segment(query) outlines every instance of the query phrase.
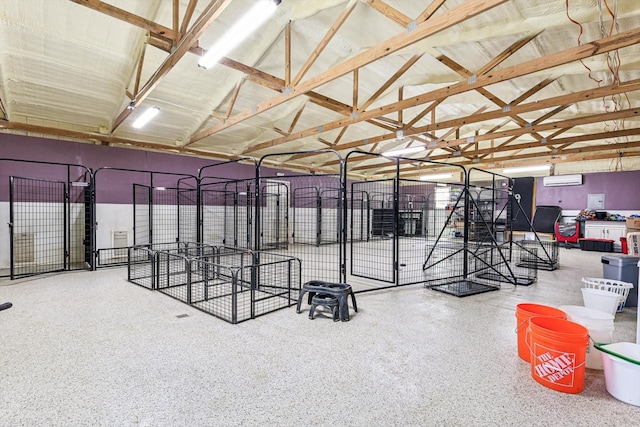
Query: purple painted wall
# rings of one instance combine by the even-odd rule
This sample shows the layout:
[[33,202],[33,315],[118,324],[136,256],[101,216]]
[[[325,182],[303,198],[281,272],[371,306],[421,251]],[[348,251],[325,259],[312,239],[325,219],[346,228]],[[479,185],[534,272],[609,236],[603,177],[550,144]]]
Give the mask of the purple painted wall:
[[579,210],[587,208],[587,194],[605,194],[605,210],[612,213],[622,210],[631,210],[640,212],[640,171],[624,171],[622,172],[611,172],[583,174],[583,185],[576,186],[544,187],[542,177],[536,179],[536,205],[556,205],[565,210]]
[[[215,160],[130,149],[7,134],[0,134],[0,159],[18,159],[34,161],[67,163],[83,165],[95,171],[103,167],[125,168],[147,171],[151,170],[178,174],[197,175],[199,168],[221,162]],[[619,210],[629,210],[640,211],[640,171],[583,174],[583,186],[543,187],[542,178],[536,179],[536,204],[541,205],[558,205],[567,210],[579,210],[587,207],[587,194],[605,194],[605,210],[612,212]],[[148,173],[103,170],[96,175],[97,199],[98,203],[132,203],[132,183],[150,185]],[[7,161],[0,161],[0,201],[9,201],[9,175],[42,179],[66,180],[66,167]],[[226,163],[207,169],[206,175],[235,179],[249,179],[254,177],[254,167],[248,164]],[[154,174],[154,186],[176,187],[180,175]],[[335,187],[334,179],[329,177],[323,178],[319,176],[312,180],[314,186]],[[82,181],[86,171],[79,167],[72,167],[70,173],[72,181]],[[287,175],[298,175],[294,173],[263,167],[262,176],[276,178],[276,172],[283,172]],[[183,187],[193,187],[195,181],[191,179],[183,182]],[[292,192],[297,185],[296,179],[292,179]],[[414,192],[409,188],[402,190],[408,193]]]
[[[153,175],[153,186],[177,187],[177,179],[184,177],[176,174],[197,175],[199,169],[205,166],[223,162],[215,160],[130,149],[7,134],[0,134],[0,159],[14,159],[34,161],[79,164],[96,171],[102,167],[168,172]],[[151,185],[149,173],[115,171],[106,169],[96,173],[96,198],[99,203],[132,203],[132,183]],[[0,160],[0,201],[9,201],[9,176],[67,181],[67,166],[61,166]],[[228,163],[207,169],[207,174],[230,179],[254,178],[255,168],[250,164]],[[87,171],[79,167],[71,167],[70,181],[84,181],[83,176]],[[263,175],[274,177],[279,170],[264,168]],[[184,180],[182,187],[195,187],[195,179]]]

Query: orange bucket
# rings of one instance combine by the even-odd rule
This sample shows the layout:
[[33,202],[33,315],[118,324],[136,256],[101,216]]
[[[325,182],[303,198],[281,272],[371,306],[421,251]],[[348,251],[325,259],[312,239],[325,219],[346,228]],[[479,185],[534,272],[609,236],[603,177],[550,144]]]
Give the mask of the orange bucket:
[[587,328],[577,323],[562,319],[547,317],[532,317],[529,321],[528,331],[531,345],[531,374],[534,380],[543,385],[554,390],[567,393],[580,393],[584,388],[585,365],[589,340],[589,334]]
[[518,356],[523,360],[530,363],[530,346],[526,339],[526,335],[528,324],[530,318],[539,316],[566,319],[566,313],[556,308],[539,304],[527,303],[522,303],[517,305],[516,310],[516,315],[517,323],[516,332],[518,335]]

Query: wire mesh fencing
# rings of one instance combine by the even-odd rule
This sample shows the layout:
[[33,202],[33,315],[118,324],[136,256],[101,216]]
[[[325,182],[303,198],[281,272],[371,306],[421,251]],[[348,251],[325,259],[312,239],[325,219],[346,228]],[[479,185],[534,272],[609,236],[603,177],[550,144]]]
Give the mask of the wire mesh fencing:
[[171,249],[164,245],[156,245],[155,249],[148,246],[132,247],[129,252],[129,281],[150,289],[154,289],[230,323],[239,323],[296,304],[301,286],[301,264],[298,258],[267,252],[261,252],[229,247],[215,247],[207,245],[180,245]]

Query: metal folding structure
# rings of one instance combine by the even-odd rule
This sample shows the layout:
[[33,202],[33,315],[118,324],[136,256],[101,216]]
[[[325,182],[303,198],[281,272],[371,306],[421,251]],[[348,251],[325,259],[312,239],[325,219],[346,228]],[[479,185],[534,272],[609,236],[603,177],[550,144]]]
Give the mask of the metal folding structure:
[[[345,162],[345,186],[347,190],[347,235],[345,241],[345,251],[348,255],[348,273],[350,277],[368,279],[366,288],[358,286],[355,291],[360,292],[424,282],[426,277],[423,267],[426,249],[437,242],[458,241],[462,237],[461,230],[457,233],[453,226],[464,223],[464,210],[460,211],[457,206],[452,205],[451,200],[457,200],[464,191],[464,184],[444,184],[421,180],[402,171],[400,164],[410,163],[417,168],[428,166],[445,166],[438,163],[398,157],[386,158],[378,154],[356,151],[347,154]],[[390,171],[384,179],[371,180],[354,178],[361,171],[366,171],[369,164],[378,162],[382,158],[387,159],[385,169]]]
[[13,279],[52,272],[92,269],[94,264],[92,253],[93,243],[93,202],[92,171],[84,166],[71,164],[10,159],[0,159],[3,171],[10,179],[1,183],[2,191],[9,195],[9,237],[8,242],[9,270],[0,270],[0,277],[9,277]]
[[[332,150],[315,150],[262,156],[257,165],[256,206],[256,249],[260,251],[270,251],[295,257],[301,260],[302,282],[313,280],[323,280],[331,282],[344,282],[344,203],[345,195],[342,177],[343,173],[342,158],[338,153]],[[305,155],[311,153],[321,153],[335,158],[337,165],[335,174],[301,173],[277,173],[265,166],[277,156],[296,156]]]
[[519,264],[512,259],[512,243],[510,239],[513,214],[512,180],[507,177],[471,167],[465,174],[465,186],[450,206],[451,215],[447,222],[447,226],[456,229],[453,240],[443,241],[439,238],[428,247],[423,267],[426,276],[425,285],[429,288],[457,296],[466,296],[499,289],[502,283],[508,283],[514,285],[529,285],[537,281],[537,270],[535,266]]
[[[255,228],[256,166],[255,160],[251,158],[241,158],[241,159],[208,165],[198,169],[198,214],[197,241],[210,244],[249,249],[254,248],[255,238]],[[233,178],[226,177],[224,170],[230,167],[235,167],[236,173]],[[238,174],[239,166],[242,161],[252,166],[244,168],[246,172]]]
[[127,248],[133,245],[148,245],[167,244],[177,242],[196,242],[198,238],[197,231],[198,196],[198,178],[192,175],[157,171],[150,171],[122,168],[104,167],[96,170],[94,174],[96,204],[108,202],[113,194],[132,194],[130,201],[133,208],[133,228],[131,237],[126,229],[114,229],[104,230],[100,228],[101,215],[109,215],[96,208],[96,246],[95,250],[96,268],[127,264]]
[[[290,298],[306,281],[357,282],[354,291],[360,292],[419,283],[432,289],[463,297],[500,288],[501,284],[530,285],[537,280],[537,268],[558,268],[558,243],[541,240],[512,190],[512,179],[478,169],[458,167],[461,182],[445,184],[418,178],[406,170],[442,168],[452,165],[400,157],[387,158],[377,154],[353,150],[345,159],[331,149],[265,155],[258,160],[247,158],[213,164],[199,169],[197,175],[105,167],[93,172],[83,166],[36,162],[46,174],[28,178],[12,175],[9,181],[11,216],[11,278],[53,271],[121,265],[129,265],[129,281],[163,292],[191,304],[198,299],[200,308],[235,324],[248,316],[210,308],[209,295],[237,302],[237,293],[252,291],[251,305],[260,299],[261,287],[270,287],[263,279],[277,273],[264,270],[274,257],[299,264],[294,270],[287,266],[287,285],[277,285]],[[311,153],[335,157],[336,174],[280,172],[271,167],[282,159]],[[133,232],[130,236],[123,230],[101,230],[102,206],[128,192],[131,196]],[[511,223],[516,214],[527,219],[535,240],[512,241]],[[382,179],[359,179],[371,165],[380,168],[380,158],[386,159],[388,174]],[[62,180],[54,175],[52,167],[65,172]],[[210,269],[232,273],[211,276]],[[250,318],[255,317],[256,309],[247,308]],[[404,163],[412,163],[412,169],[400,168]],[[283,296],[273,289],[267,293]]]

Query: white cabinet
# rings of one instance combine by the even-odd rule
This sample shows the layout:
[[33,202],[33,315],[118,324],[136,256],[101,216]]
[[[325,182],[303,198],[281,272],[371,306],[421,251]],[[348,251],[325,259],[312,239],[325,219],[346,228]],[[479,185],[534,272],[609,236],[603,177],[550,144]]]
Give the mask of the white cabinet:
[[614,240],[614,245],[618,248],[621,246],[620,237],[626,237],[626,227],[624,222],[600,221],[585,221],[584,238],[590,238],[607,239]]

